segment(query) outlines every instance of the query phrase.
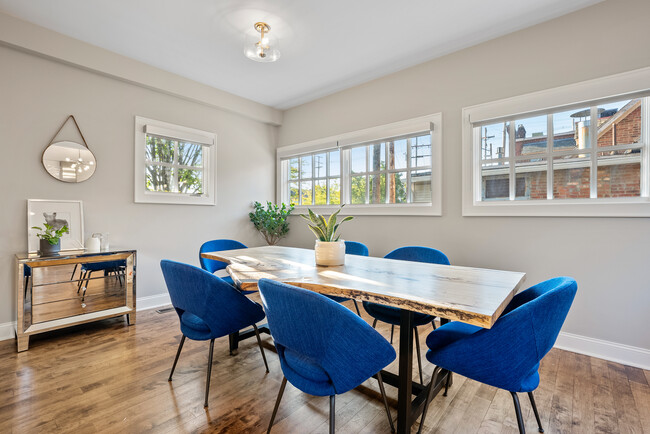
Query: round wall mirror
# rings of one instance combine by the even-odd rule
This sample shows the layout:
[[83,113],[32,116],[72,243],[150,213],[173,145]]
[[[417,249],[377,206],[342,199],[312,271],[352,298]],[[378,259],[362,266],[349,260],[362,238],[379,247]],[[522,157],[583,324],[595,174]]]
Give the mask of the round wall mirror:
[[44,150],[42,157],[42,163],[47,172],[52,176],[57,179],[64,182],[76,183],[84,181],[88,179],[94,174],[96,167],[96,160],[94,155],[85,145],[70,141],[59,141],[51,144]]

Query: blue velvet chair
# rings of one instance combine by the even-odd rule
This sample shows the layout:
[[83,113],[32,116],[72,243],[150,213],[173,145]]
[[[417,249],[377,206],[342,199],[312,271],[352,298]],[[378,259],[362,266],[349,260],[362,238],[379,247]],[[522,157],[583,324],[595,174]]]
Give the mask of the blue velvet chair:
[[166,284],[174,307],[179,317],[182,336],[168,380],[172,382],[172,377],[186,337],[195,340],[203,341],[210,340],[210,344],[204,406],[208,407],[208,399],[213,355],[214,339],[228,335],[246,327],[252,326],[255,331],[258,343],[267,372],[269,372],[268,366],[256,324],[266,317],[261,306],[251,300],[220,278],[195,266],[162,259],[161,266]]
[[[201,254],[205,252],[210,252],[227,250],[244,249],[248,247],[240,242],[235,240],[225,239],[217,239],[215,240],[207,241],[201,245],[199,252],[199,257],[201,268],[213,274],[217,271],[225,269],[228,264],[224,262],[201,257]],[[235,286],[231,276],[218,276],[223,280],[233,286]],[[256,291],[243,291],[246,295]]]
[[330,397],[330,434],[335,430],[335,396],[357,387],[376,374],[392,432],[394,428],[388,406],[380,371],[396,358],[395,350],[380,334],[353,312],[321,294],[267,279],[261,279],[258,284],[263,304],[267,314],[269,326],[278,354],[284,375],[267,432],[271,430],[287,381],[302,391],[312,395]]
[[[368,256],[369,251],[367,246],[363,243],[352,241],[344,241],[346,249],[346,254],[356,255],[361,256]],[[329,298],[339,303],[351,300],[349,298],[330,295],[325,295]],[[357,313],[361,317],[360,311],[357,300],[352,299]]]
[[[394,250],[385,255],[385,258],[390,259],[418,262],[446,265],[450,265],[450,261],[445,254],[434,248],[418,246],[406,246]],[[391,345],[393,341],[394,326],[400,324],[400,309],[397,308],[364,301],[363,306],[367,313],[374,318],[373,327],[375,327],[378,320],[386,323],[391,324]],[[414,315],[414,331],[420,380],[423,383],[422,361],[420,351],[418,327],[432,322],[435,329],[434,316],[415,312]]]
[[[429,361],[437,366],[433,376],[436,377],[440,369],[446,369],[480,382],[509,391],[513,398],[520,433],[525,433],[519,400],[517,392],[527,392],[539,427],[539,433],[543,430],[532,392],[538,387],[540,379],[538,371],[540,362],[553,346],[571,306],[577,290],[577,285],[574,279],[566,277],[559,277],[545,281],[517,294],[509,304],[491,329],[486,329],[458,322],[450,322],[431,332],[427,338],[428,351],[426,356]],[[422,426],[436,379],[432,379],[420,426]]]

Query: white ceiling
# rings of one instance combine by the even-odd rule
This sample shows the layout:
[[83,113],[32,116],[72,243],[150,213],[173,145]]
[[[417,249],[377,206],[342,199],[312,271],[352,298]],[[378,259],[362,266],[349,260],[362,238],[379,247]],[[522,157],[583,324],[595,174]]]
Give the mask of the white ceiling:
[[[600,0],[267,0],[0,0],[1,11],[41,26],[185,77],[279,109],[285,109],[449,53],[571,12],[596,3]],[[243,57],[244,32],[253,31],[253,23],[261,20],[268,22],[280,42],[281,59],[274,63],[258,63]],[[522,53],[513,53],[513,59],[521,59]]]

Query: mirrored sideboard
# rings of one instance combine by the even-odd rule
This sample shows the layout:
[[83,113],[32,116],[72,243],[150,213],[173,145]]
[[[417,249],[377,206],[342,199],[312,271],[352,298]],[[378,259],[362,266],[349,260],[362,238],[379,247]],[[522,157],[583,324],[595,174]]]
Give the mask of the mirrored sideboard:
[[28,350],[30,336],[36,334],[112,317],[126,315],[129,326],[135,324],[136,316],[136,250],[112,249],[110,251],[90,252],[83,250],[62,252],[56,256],[40,256],[36,254],[16,254],[16,278],[17,322],[16,331],[18,352]]

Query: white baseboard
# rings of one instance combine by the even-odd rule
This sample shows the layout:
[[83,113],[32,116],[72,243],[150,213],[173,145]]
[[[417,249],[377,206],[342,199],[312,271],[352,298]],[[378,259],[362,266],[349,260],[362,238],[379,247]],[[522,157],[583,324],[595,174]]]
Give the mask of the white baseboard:
[[170,297],[168,293],[164,293],[151,296],[141,297],[136,299],[136,311],[146,310],[163,306],[170,305],[171,303]]
[[0,324],[0,341],[4,340],[13,339],[15,338],[16,322],[7,322],[9,323],[4,323]]
[[564,332],[560,332],[554,347],[561,349],[598,358],[648,370],[650,370],[650,350],[646,349],[593,338]]

